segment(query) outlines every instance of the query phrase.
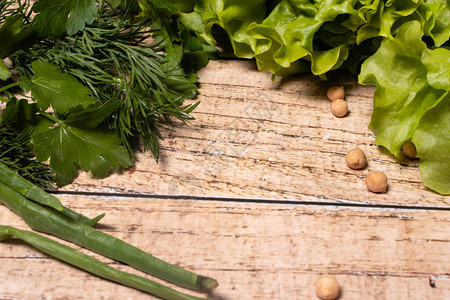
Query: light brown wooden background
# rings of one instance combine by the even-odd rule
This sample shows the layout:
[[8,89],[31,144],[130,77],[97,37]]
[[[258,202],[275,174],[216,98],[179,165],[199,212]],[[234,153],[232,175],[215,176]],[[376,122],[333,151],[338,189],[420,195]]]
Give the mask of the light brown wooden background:
[[[441,196],[426,189],[421,182],[417,161],[408,161],[406,165],[399,164],[391,155],[374,145],[374,137],[367,127],[370,120],[373,87],[358,86],[354,78],[336,74],[326,83],[309,76],[299,76],[290,79],[271,81],[270,75],[256,71],[252,61],[220,60],[211,62],[199,75],[201,104],[193,114],[197,119],[186,125],[180,124],[163,130],[164,140],[161,144],[161,159],[157,164],[149,153],[139,154],[136,168],[100,180],[91,178],[89,174],[81,173],[78,179],[58,192],[62,201],[75,210],[92,215],[106,211],[106,217],[101,222],[100,229],[125,240],[163,259],[217,279],[221,285],[210,297],[214,299],[315,299],[315,282],[321,274],[335,275],[342,287],[342,299],[450,299],[450,198]],[[0,299],[153,299],[145,294],[95,277],[59,262],[17,240],[0,243]],[[345,84],[350,113],[342,120],[331,115],[325,90],[332,84]],[[370,170],[382,170],[389,178],[388,194],[374,194],[366,191],[363,178]],[[345,152],[355,147],[363,148],[369,160],[368,168],[358,171],[347,168],[344,161]],[[5,207],[0,205],[0,223],[26,228],[23,222]],[[93,254],[120,269],[141,273]]]

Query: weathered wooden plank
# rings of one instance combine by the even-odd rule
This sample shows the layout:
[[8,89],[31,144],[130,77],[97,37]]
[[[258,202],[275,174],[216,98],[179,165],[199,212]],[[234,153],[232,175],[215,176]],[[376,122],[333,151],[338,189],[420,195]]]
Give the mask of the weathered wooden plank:
[[[94,215],[103,212],[108,213],[101,225],[103,230],[146,250],[157,256],[197,272],[217,278],[220,284],[213,299],[314,299],[314,281],[322,274],[332,274],[337,277],[343,289],[343,299],[444,299],[450,292],[450,264],[448,252],[450,245],[450,211],[358,208],[354,207],[242,203],[237,202],[176,200],[172,199],[61,197],[71,208]],[[95,278],[56,261],[18,241],[0,243],[0,299],[93,299],[134,299],[144,297],[142,293]],[[24,222],[5,207],[0,205],[0,217],[2,223],[25,228]],[[129,270],[125,265],[118,267]]]
[[[390,155],[373,144],[375,138],[367,128],[371,113],[373,87],[358,86],[352,78],[336,78],[325,84],[310,76],[300,76],[290,79],[271,81],[270,74],[255,71],[253,61],[212,61],[199,75],[201,104],[193,114],[198,119],[185,126],[181,124],[163,131],[162,154],[158,165],[148,152],[139,156],[136,172],[114,175],[106,179],[95,181],[87,174],[81,174],[74,184],[67,186],[64,190],[166,195],[187,195],[211,197],[289,199],[294,201],[349,202],[419,206],[450,206],[450,198],[440,196],[426,189],[421,182],[417,161],[412,161],[407,165],[401,165]],[[330,112],[326,92],[331,83],[345,84],[350,113],[346,118],[335,118]],[[383,196],[367,192],[363,178],[371,170],[385,171],[389,179],[389,192]],[[369,161],[368,167],[361,171],[350,170],[345,164],[344,159],[346,151],[358,146],[365,151]]]

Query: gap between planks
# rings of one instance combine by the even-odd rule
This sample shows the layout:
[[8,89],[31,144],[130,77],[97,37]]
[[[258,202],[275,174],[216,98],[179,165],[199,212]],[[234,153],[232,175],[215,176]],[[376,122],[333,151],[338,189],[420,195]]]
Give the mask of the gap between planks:
[[174,195],[152,194],[140,194],[118,193],[71,191],[59,191],[57,190],[49,192],[56,195],[73,197],[80,196],[92,198],[95,197],[106,198],[114,200],[127,199],[133,199],[137,200],[142,199],[163,200],[170,199],[181,200],[204,201],[247,204],[245,203],[258,204],[265,204],[293,206],[307,206],[330,207],[356,208],[359,209],[376,209],[387,210],[391,209],[409,211],[450,211],[450,206],[431,206],[409,205],[397,205],[374,203],[364,203],[354,202],[343,199],[326,199],[321,196],[321,201],[304,201],[293,199],[250,198],[226,197],[199,196],[191,195]]

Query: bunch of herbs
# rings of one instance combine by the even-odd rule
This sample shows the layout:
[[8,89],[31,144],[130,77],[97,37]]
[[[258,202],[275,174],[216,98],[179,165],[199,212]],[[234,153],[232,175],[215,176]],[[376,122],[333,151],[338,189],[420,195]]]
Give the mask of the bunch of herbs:
[[[0,54],[11,59],[13,71],[19,74],[19,81],[10,86],[5,83],[3,90],[19,85],[25,93],[31,91],[31,99],[24,94],[20,100],[6,93],[7,106],[2,114],[3,126],[6,120],[23,119],[27,114],[27,122],[19,124],[22,129],[32,130],[31,139],[36,158],[41,161],[50,160],[50,168],[55,174],[55,182],[60,186],[69,183],[76,177],[78,168],[90,172],[97,177],[106,177],[112,169],[132,167],[136,150],[150,150],[157,161],[159,156],[159,139],[163,138],[158,128],[162,124],[170,124],[171,116],[183,122],[194,119],[190,114],[199,102],[185,104],[185,100],[196,96],[196,70],[205,65],[216,48],[205,46],[181,23],[177,11],[172,6],[150,5],[151,13],[139,15],[139,3],[135,1],[125,1],[120,3],[87,1],[80,6],[74,1],[55,2],[43,0],[31,4],[27,1],[2,1],[3,23],[0,28],[0,35],[12,42],[0,46]],[[184,55],[189,54],[190,65],[186,67]],[[178,31],[172,30],[175,23]],[[32,19],[31,12],[37,13]]]

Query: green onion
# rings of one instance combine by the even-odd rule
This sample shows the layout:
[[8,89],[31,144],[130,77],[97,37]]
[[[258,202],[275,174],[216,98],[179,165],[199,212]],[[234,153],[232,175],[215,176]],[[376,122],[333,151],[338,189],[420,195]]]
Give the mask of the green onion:
[[2,202],[23,218],[26,223],[33,229],[39,231],[51,234],[74,243],[105,256],[125,263],[135,268],[183,287],[196,290],[206,291],[217,287],[217,281],[208,277],[201,276],[161,260],[121,240],[86,225],[67,218],[54,211],[41,206],[29,200],[6,185],[0,182],[0,201]]
[[8,168],[7,166],[0,162],[0,179],[3,183],[7,185],[24,196],[37,202],[43,204],[52,208],[58,211],[63,211],[64,208],[59,199],[47,193],[22,177],[15,172]]
[[174,300],[193,300],[206,299],[185,294],[140,276],[118,270],[90,256],[60,243],[33,232],[21,230],[8,226],[0,226],[0,241],[15,236],[19,238],[38,249],[58,259],[91,273],[106,279],[149,293],[165,299]]
[[2,182],[10,188],[19,193],[25,197],[54,209],[59,213],[64,216],[75,221],[91,226],[95,225],[99,220],[103,218],[105,214],[102,214],[92,219],[90,219],[62,205],[58,198],[44,191],[35,185],[7,167],[7,166],[0,162],[0,181]]

